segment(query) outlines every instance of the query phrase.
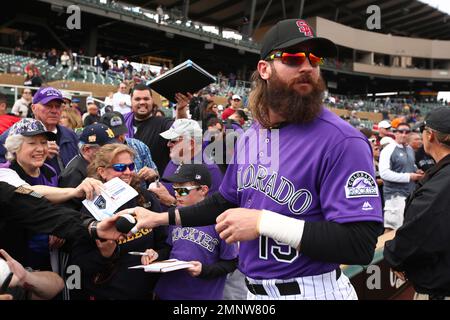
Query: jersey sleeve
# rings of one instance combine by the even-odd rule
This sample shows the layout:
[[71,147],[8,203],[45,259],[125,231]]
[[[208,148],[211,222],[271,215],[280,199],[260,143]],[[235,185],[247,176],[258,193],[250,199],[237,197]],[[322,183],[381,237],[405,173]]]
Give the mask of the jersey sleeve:
[[219,193],[228,201],[234,204],[239,205],[240,201],[239,200],[238,188],[237,183],[237,176],[238,164],[229,164],[224,177],[221,184],[219,188]]
[[323,161],[322,173],[320,176],[320,203],[326,220],[342,223],[361,221],[377,221],[382,222],[382,207],[377,184],[375,178],[374,166],[372,153],[368,142],[361,138],[357,137],[346,138],[336,145],[324,156]]

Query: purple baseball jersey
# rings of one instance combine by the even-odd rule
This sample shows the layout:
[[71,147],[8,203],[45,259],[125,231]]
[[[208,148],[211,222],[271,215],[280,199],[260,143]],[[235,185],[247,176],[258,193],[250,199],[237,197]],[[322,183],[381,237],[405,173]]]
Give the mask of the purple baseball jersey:
[[[169,226],[169,236],[167,241],[172,247],[170,258],[174,258],[186,261],[199,261],[204,265],[211,265],[221,260],[231,260],[236,258],[238,250],[236,244],[228,244],[220,238],[215,229],[215,225],[200,227],[183,227]],[[223,298],[223,291],[225,283],[226,275],[212,279],[205,279],[190,276],[186,270],[177,270],[166,274],[162,274],[155,288],[155,292],[158,297],[163,300],[219,300]]]
[[[236,149],[234,163],[229,166],[219,191],[227,200],[244,208],[265,209],[279,213],[289,217],[309,221],[331,221],[339,223],[362,221],[375,221],[382,222],[382,208],[374,173],[374,168],[371,148],[366,138],[358,131],[330,111],[324,108],[320,116],[310,123],[305,125],[289,124],[282,126],[277,130],[261,130],[260,124],[254,124],[239,141]],[[241,242],[239,256],[239,268],[246,276],[256,279],[285,279],[322,274],[336,269],[339,265],[316,261],[302,254],[291,247],[261,235],[258,239]]]

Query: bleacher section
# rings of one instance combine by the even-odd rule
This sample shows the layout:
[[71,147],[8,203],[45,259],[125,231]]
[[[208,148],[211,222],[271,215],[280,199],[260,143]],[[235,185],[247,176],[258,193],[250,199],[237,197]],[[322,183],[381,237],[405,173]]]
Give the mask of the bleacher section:
[[7,73],[24,74],[24,67],[32,61],[37,66],[44,80],[47,82],[59,80],[74,81],[79,81],[85,83],[91,83],[111,85],[118,85],[122,80],[121,74],[110,71],[107,72],[106,76],[97,73],[94,67],[81,64],[64,69],[61,64],[56,66],[56,67],[48,65],[47,61],[43,59],[34,58],[27,56],[16,55],[4,53],[0,53],[0,72]]

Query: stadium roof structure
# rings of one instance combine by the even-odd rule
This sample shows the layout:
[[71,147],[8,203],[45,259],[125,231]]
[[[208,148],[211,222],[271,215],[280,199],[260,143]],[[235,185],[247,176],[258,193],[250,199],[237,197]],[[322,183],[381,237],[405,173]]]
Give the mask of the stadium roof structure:
[[126,0],[122,2],[154,10],[160,3],[166,11],[175,10],[183,10],[183,4],[189,2],[188,18],[192,20],[239,30],[242,26],[244,16],[250,19],[251,7],[255,6],[253,29],[257,30],[257,26],[266,26],[271,25],[284,18],[309,17],[318,16],[352,27],[360,29],[366,29],[366,21],[369,15],[366,11],[370,5],[378,5],[381,10],[381,33],[410,37],[445,40],[450,39],[450,16],[429,5],[416,0],[383,0],[379,1],[367,0],[280,0],[274,1],[268,0],[147,0]]

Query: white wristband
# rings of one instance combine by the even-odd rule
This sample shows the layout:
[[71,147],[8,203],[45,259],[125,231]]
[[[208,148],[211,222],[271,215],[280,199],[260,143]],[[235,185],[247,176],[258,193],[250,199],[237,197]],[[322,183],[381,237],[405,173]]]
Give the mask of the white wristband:
[[304,221],[293,218],[287,217],[281,214],[267,210],[263,210],[259,222],[259,232],[260,234],[289,245],[290,246],[298,250],[302,238],[304,227]]

